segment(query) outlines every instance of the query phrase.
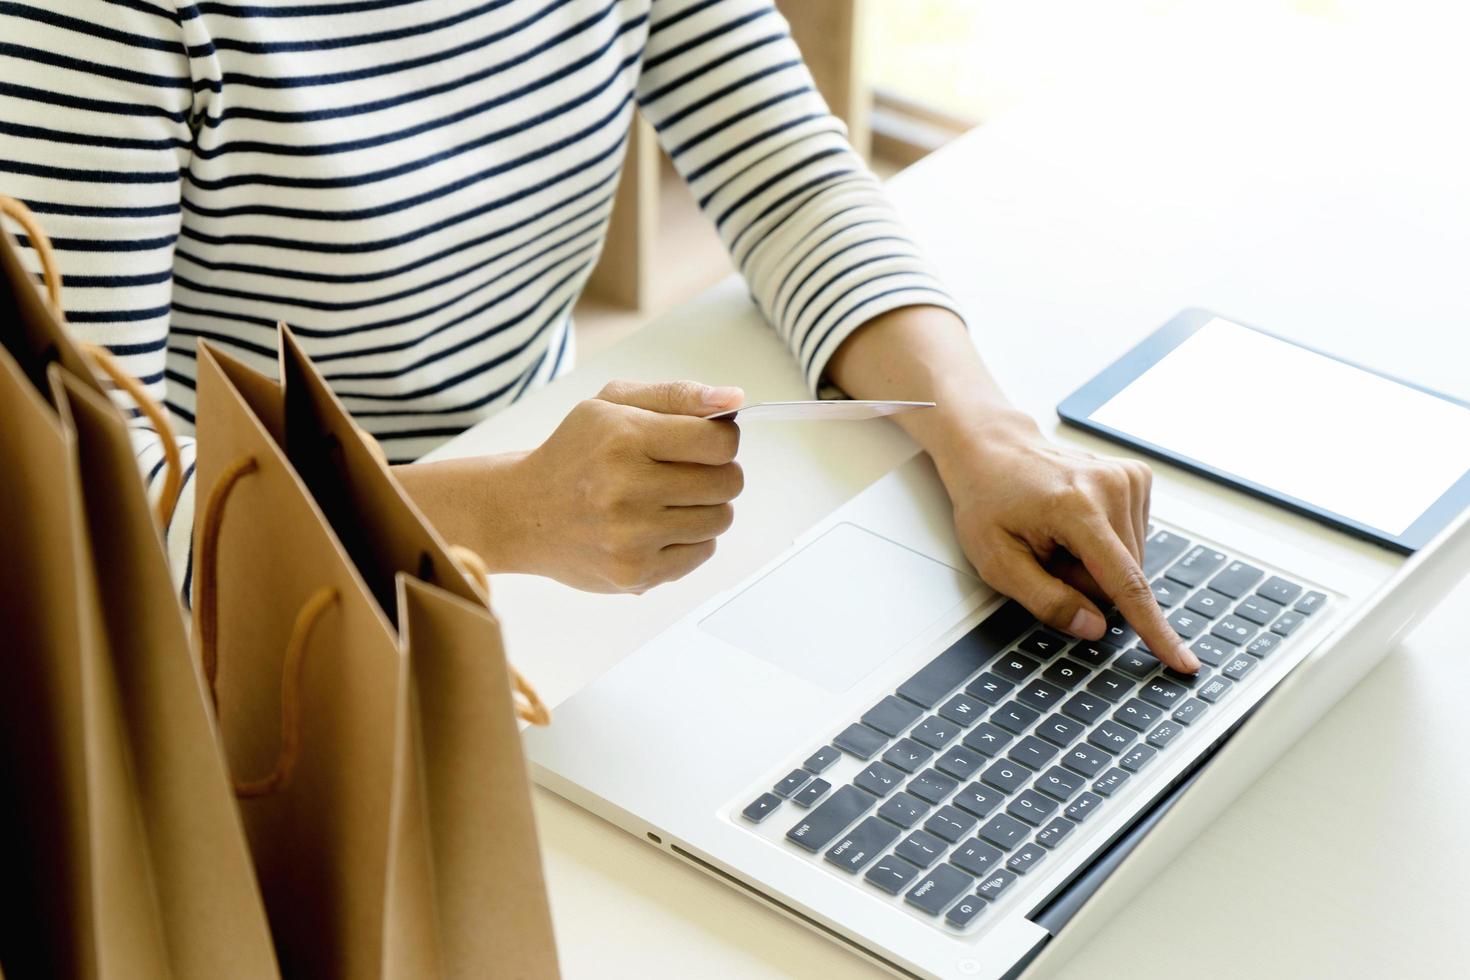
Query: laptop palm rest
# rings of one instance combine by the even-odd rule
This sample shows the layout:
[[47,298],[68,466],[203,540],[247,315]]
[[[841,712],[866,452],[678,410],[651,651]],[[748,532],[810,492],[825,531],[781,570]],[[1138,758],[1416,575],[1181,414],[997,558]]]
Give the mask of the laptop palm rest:
[[973,577],[852,523],[839,523],[756,581],[699,623],[700,630],[835,694],[845,691],[977,589],[979,582]]

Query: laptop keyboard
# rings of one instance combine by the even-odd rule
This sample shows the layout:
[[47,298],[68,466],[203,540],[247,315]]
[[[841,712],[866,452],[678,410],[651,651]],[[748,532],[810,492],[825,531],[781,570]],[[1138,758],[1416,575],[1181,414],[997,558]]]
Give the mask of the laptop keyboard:
[[[746,822],[791,821],[784,842],[851,875],[854,885],[895,896],[944,926],[964,930],[1021,877],[1043,864],[1051,852],[1221,701],[1251,680],[1253,670],[1327,602],[1325,595],[1172,532],[1158,529],[1146,542],[1144,570],[1170,622],[1203,663],[1195,678],[1165,668],[1114,610],[1103,641],[1079,641],[1046,628],[1016,602],[1007,602],[864,713],[741,811]],[[863,767],[849,782],[823,778],[846,755]]]

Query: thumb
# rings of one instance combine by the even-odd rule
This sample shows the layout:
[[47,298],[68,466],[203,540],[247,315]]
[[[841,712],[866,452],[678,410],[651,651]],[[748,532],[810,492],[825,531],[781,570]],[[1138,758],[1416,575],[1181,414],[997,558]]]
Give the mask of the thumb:
[[1107,622],[1095,604],[1077,589],[1055,577],[1039,564],[1030,549],[1019,545],[987,561],[982,576],[991,587],[1017,601],[1046,625],[1075,637],[1091,640],[1102,639]]
[[743,400],[743,392],[738,387],[714,387],[687,380],[654,383],[614,381],[606,385],[598,397],[602,400],[660,413],[702,416],[724,411],[739,406]]

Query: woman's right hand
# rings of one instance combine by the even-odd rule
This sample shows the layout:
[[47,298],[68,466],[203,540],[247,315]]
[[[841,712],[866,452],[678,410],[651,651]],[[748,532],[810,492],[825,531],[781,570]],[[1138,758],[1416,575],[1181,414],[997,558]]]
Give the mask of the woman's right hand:
[[735,459],[740,433],[733,421],[708,421],[700,417],[740,406],[744,394],[737,388],[711,387],[693,382],[642,383],[615,381],[596,396],[577,405],[546,442],[526,456],[516,467],[526,514],[528,569],[587,591],[638,593],[685,575],[713,556],[716,538],[731,526],[734,511],[730,502],[743,490],[743,473]]
[[743,473],[735,461],[740,432],[732,421],[707,421],[701,417],[740,406],[744,394],[738,388],[716,388],[684,381],[663,383],[612,382],[596,397],[578,404],[543,445],[528,453],[456,459],[395,467],[401,483],[447,540],[478,551],[492,571],[545,575],[586,591],[639,593],[687,574],[714,554],[716,538],[733,523],[732,500],[743,490]]

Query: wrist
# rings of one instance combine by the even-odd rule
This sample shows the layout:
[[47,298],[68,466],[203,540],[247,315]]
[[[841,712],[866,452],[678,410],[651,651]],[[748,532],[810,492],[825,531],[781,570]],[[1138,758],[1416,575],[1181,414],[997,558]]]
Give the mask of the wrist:
[[392,468],[403,487],[448,544],[467,547],[479,554],[492,574],[525,571],[530,558],[527,529],[526,497],[522,472],[527,453],[521,452],[462,459],[400,465]]
[[949,474],[962,467],[969,467],[992,457],[1001,456],[1018,446],[1034,442],[1043,438],[1039,427],[1032,417],[1004,402],[988,401],[968,404],[963,401],[953,401],[947,404],[940,401],[930,430],[915,437],[931,457],[945,482],[949,483]]

